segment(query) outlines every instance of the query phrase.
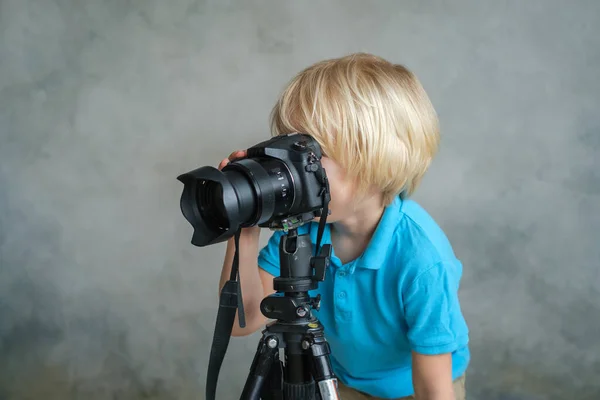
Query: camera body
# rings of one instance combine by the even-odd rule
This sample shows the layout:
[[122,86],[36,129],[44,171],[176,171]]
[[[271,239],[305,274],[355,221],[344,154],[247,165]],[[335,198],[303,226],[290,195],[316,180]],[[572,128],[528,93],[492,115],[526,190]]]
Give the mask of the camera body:
[[322,153],[319,144],[309,135],[301,133],[291,133],[273,137],[250,147],[245,158],[232,161],[220,171],[213,167],[207,166],[182,174],[178,178],[184,185],[180,204],[182,213],[194,228],[192,245],[203,246],[224,241],[233,236],[239,229],[256,225],[274,230],[286,230],[295,228],[321,215],[325,202],[329,200],[329,187],[326,174],[321,164]]

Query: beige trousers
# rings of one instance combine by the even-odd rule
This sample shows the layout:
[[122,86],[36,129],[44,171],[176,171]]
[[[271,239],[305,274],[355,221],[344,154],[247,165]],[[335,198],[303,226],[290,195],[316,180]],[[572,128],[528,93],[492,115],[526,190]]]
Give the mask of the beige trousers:
[[[339,392],[341,400],[388,400],[377,397],[372,396],[367,394],[348,387],[342,383],[338,381]],[[465,375],[463,375],[456,379],[453,384],[455,396],[456,400],[466,400]],[[411,395],[411,396],[403,397],[393,400],[404,400],[415,399],[415,397]]]

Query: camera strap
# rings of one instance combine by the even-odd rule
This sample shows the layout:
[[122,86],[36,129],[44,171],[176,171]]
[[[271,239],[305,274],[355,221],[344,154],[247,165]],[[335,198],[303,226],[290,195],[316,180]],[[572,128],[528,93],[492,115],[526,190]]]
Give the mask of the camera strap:
[[317,234],[317,238],[315,250],[315,255],[319,255],[319,250],[321,246],[321,242],[324,231],[326,225],[326,221],[328,214],[328,202],[327,198],[324,202],[324,205],[322,215],[319,222]]
[[234,238],[235,244],[235,251],[229,280],[225,284],[221,291],[219,307],[213,338],[207,375],[206,390],[206,400],[215,400],[218,377],[230,340],[233,325],[237,310],[238,314],[240,327],[245,327],[245,319],[239,275],[239,241],[241,230],[237,231]]
[[317,235],[316,245],[315,252],[315,257],[319,254],[321,243],[322,238],[326,224],[326,222],[329,212],[330,191],[328,179],[326,174],[324,168],[321,167],[317,172],[317,176],[321,183],[322,183],[322,187],[320,195],[323,197],[323,209],[320,218]]

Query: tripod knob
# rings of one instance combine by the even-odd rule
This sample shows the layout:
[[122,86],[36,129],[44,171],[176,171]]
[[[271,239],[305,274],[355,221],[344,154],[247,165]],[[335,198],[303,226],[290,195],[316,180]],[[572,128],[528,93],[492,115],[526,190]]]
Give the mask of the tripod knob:
[[271,337],[267,339],[267,344],[269,348],[274,348],[278,346],[278,341],[275,337]]
[[309,311],[305,306],[301,305],[303,306],[299,306],[296,310],[296,314],[300,317],[305,317],[308,313]]
[[316,297],[312,298],[311,297],[310,303],[313,308],[318,311],[319,311],[320,308],[321,296],[319,293]]

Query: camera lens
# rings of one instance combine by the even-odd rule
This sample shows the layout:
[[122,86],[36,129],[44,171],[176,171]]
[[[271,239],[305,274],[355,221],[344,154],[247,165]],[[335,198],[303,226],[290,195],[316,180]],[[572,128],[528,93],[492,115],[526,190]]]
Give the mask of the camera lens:
[[[258,198],[256,189],[256,185],[246,171],[236,168],[229,170],[223,170],[226,177],[233,190],[230,198],[224,198],[220,205],[220,210],[226,215],[230,213],[228,227],[237,230],[237,226],[244,226],[250,224],[256,218]],[[234,214],[230,210],[238,210]]]
[[263,193],[268,192],[269,196],[264,196],[263,203],[265,205],[263,215],[260,222],[263,222],[275,216],[280,216],[286,214],[290,209],[294,200],[294,189],[292,175],[284,164],[276,160],[265,160],[260,164],[266,173],[267,177],[260,185]]
[[194,228],[193,244],[200,246],[221,242],[233,236],[240,227],[254,226],[268,221],[273,217],[284,215],[292,206],[295,196],[292,175],[283,162],[269,158],[261,159],[248,158],[231,162],[220,171],[212,167],[203,167],[177,177],[185,185],[181,200],[182,213]]
[[[282,162],[272,159],[245,159],[233,162],[227,165],[223,170],[228,178],[237,198],[240,215],[238,222],[240,226],[252,226],[260,224],[275,216],[282,215],[291,207],[293,200],[293,188],[291,174]],[[225,208],[229,209],[227,203]]]

